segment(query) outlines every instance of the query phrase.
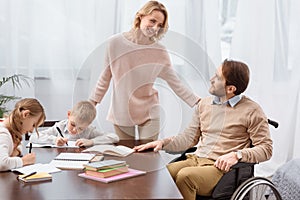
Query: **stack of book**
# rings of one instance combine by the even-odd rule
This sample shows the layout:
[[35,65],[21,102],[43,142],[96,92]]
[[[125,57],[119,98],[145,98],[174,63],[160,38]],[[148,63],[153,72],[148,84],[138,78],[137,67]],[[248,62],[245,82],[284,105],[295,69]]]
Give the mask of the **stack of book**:
[[126,161],[114,160],[103,160],[105,161],[101,161],[84,164],[84,173],[81,173],[77,175],[79,176],[88,179],[89,179],[106,183],[125,179],[145,174],[147,172],[128,168]]
[[84,164],[85,169],[84,167],[85,174],[90,175],[88,176],[93,176],[101,178],[105,178],[128,172],[128,166],[126,163],[126,161],[112,160],[105,160],[103,161],[95,162]]

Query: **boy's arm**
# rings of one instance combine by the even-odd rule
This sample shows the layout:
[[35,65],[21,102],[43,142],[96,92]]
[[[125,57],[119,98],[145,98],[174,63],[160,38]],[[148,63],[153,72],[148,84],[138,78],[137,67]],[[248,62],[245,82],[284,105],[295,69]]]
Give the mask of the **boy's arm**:
[[32,133],[29,139],[29,142],[40,144],[55,144],[55,140],[57,136],[57,135],[54,134],[55,128],[55,126],[54,126],[42,131],[39,131],[39,135],[38,136],[36,132]]
[[56,127],[61,127],[63,121],[55,123],[56,124],[51,127],[45,130],[41,131],[39,131],[39,137],[36,132],[31,134],[30,138],[29,139],[30,142],[40,144],[55,144],[56,138],[58,137],[58,133]]
[[86,139],[91,139],[93,141],[93,145],[101,144],[116,143],[119,141],[119,137],[114,133],[103,132],[97,129],[95,128],[97,127],[89,127],[88,136]]

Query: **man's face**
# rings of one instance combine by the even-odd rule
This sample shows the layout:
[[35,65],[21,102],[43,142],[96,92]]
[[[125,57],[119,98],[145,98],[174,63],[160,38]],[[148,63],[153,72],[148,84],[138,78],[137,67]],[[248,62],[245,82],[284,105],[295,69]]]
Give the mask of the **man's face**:
[[216,71],[215,75],[210,79],[210,81],[211,85],[209,90],[210,94],[220,97],[222,97],[226,96],[225,85],[226,82],[224,77],[222,73],[222,64]]

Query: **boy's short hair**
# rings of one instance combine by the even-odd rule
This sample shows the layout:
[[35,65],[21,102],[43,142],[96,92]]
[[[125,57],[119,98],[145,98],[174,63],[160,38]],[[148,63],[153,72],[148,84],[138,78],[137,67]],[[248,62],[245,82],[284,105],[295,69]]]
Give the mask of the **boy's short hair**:
[[73,107],[71,111],[71,115],[78,121],[76,122],[82,123],[86,123],[91,124],[94,119],[95,119],[96,115],[96,109],[94,105],[91,102],[87,101],[81,101],[77,103],[73,106]]

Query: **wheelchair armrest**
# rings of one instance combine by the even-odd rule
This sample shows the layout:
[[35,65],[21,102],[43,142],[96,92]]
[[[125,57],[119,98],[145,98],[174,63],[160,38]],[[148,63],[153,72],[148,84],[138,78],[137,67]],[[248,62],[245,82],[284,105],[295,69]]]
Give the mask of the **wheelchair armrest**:
[[238,163],[232,166],[231,169],[233,169],[243,167],[253,166],[257,163],[250,163],[242,162],[238,162]]
[[170,162],[170,163],[179,161],[187,159],[186,158],[186,153],[191,153],[196,151],[197,147],[193,146],[195,147],[192,147],[186,150],[182,153],[181,154],[180,156],[176,158],[171,161]]
[[[252,163],[238,162],[238,163],[232,166],[230,171],[224,174],[213,190],[212,193],[212,197],[215,198],[226,197],[230,198],[231,196],[234,192],[237,187],[244,181],[248,179],[253,176],[254,172],[254,165],[257,163]],[[185,151],[178,157],[172,160],[170,163],[179,161],[187,159],[186,158],[186,153],[190,153],[196,151],[197,147],[191,147]]]
[[212,193],[212,197],[215,198],[226,196],[230,197],[234,192],[235,190],[241,183],[250,178],[253,177],[254,173],[254,165],[257,163],[251,163],[239,162],[231,167],[231,170],[223,175],[223,176],[217,184]]
[[196,148],[198,147],[194,146],[190,148],[185,151],[185,153],[191,153],[196,151],[198,149]]

